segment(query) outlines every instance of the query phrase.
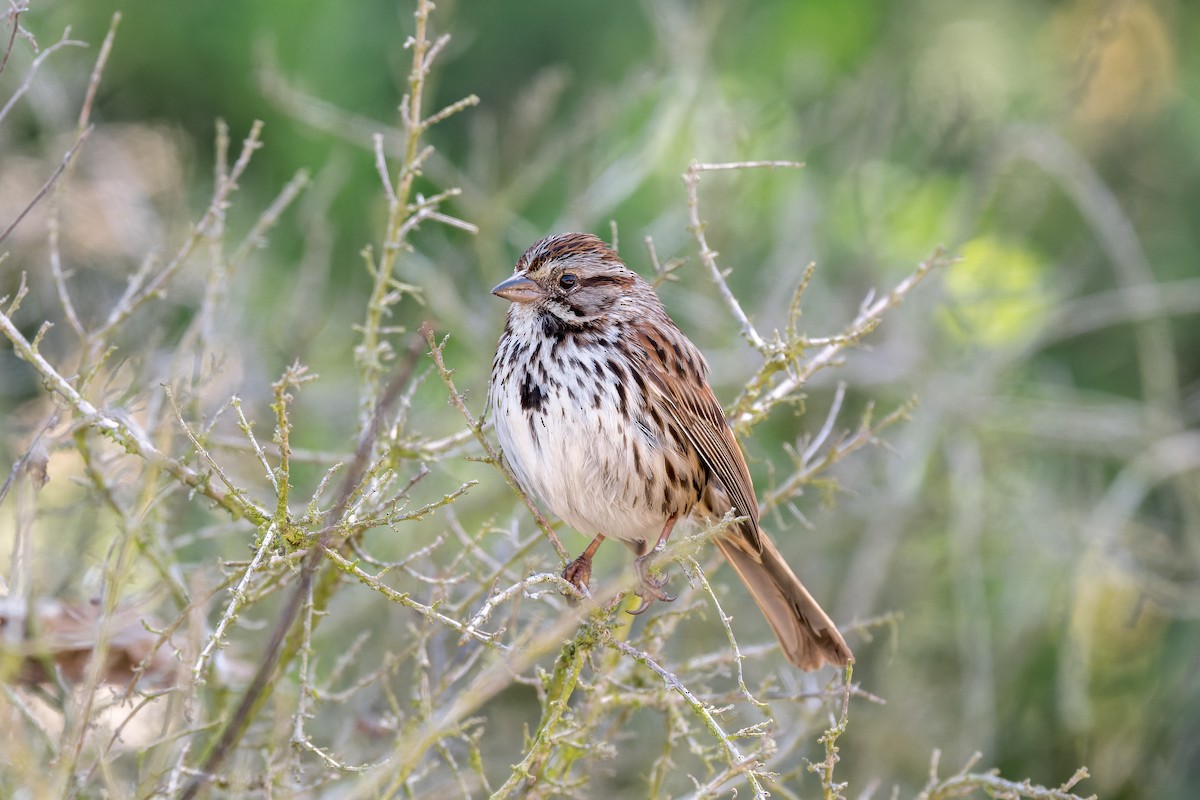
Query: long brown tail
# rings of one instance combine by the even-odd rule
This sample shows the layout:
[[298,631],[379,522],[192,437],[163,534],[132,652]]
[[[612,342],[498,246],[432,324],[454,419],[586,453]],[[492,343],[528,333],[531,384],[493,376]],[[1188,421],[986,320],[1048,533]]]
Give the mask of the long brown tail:
[[833,622],[814,599],[784,560],[766,533],[761,532],[762,555],[744,550],[736,540],[718,537],[715,542],[744,582],[775,633],[789,661],[804,670],[817,670],[826,663],[844,667],[854,656]]

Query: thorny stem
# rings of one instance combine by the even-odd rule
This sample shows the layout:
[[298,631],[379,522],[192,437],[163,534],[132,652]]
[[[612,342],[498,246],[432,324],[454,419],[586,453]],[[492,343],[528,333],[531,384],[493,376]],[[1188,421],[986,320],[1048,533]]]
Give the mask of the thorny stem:
[[820,737],[819,741],[824,745],[826,757],[822,762],[808,765],[809,771],[820,774],[824,800],[844,800],[842,792],[848,784],[834,782],[834,770],[840,759],[837,743],[840,736],[844,734],[848,726],[849,716],[849,703],[852,692],[853,661],[845,667],[843,674],[843,698],[841,714],[837,722]]
[[649,668],[661,678],[665,686],[683,698],[696,716],[700,718],[726,754],[727,764],[733,769],[728,777],[744,774],[754,792],[754,798],[764,798],[768,796],[759,778],[760,764],[756,758],[746,758],[717,720],[708,704],[697,698],[687,686],[683,684],[677,676],[662,666],[646,652],[614,637],[607,628],[598,627],[597,631],[606,645],[619,651],[636,662]]
[[[360,437],[354,460],[343,477],[338,499],[325,517],[326,526],[312,537],[313,541],[302,562],[299,579],[275,626],[257,671],[232,716],[202,754],[200,766],[180,795],[181,800],[190,800],[208,785],[275,688],[278,670],[292,661],[301,647],[308,646],[303,629],[293,629],[306,599],[310,598],[314,614],[323,614],[340,574],[338,570],[326,570],[320,581],[316,581],[316,574],[325,556],[340,555],[330,544],[341,523],[345,521],[352,495],[361,480],[371,467],[371,456],[383,431],[384,419],[412,374],[416,358],[411,359],[393,379],[378,401],[369,424]],[[338,547],[347,547],[348,543],[343,538]]]
[[307,372],[307,368],[295,362],[272,387],[274,398],[272,409],[276,414],[275,441],[279,449],[279,465],[275,473],[275,481],[277,496],[274,524],[285,531],[290,525],[288,501],[291,487],[290,480],[291,462],[290,427],[288,407],[293,397],[288,390],[313,380],[317,377]]
[[[229,491],[229,495],[234,497],[244,505],[249,506],[252,502],[225,472],[207,450],[197,435],[187,423],[177,402],[173,390],[169,384],[164,384],[163,389],[174,410],[178,422],[199,456],[220,479]],[[265,508],[260,512],[265,514]]]
[[1031,800],[1096,800],[1098,795],[1080,796],[1071,791],[1079,782],[1091,776],[1086,767],[1081,767],[1061,786],[1053,788],[1033,784],[1028,780],[1017,782],[1003,779],[993,771],[985,773],[974,773],[970,771],[983,756],[977,751],[956,774],[943,780],[938,778],[938,772],[941,750],[934,750],[931,760],[929,779],[922,791],[916,796],[916,800],[942,800],[966,796],[978,789],[993,797],[1008,798],[1027,798]]
[[35,344],[24,337],[6,313],[0,312],[0,331],[13,343],[15,353],[33,367],[42,377],[52,391],[64,399],[84,423],[132,454],[164,470],[181,483],[211,499],[236,516],[243,516],[258,525],[270,518],[269,514],[238,494],[224,491],[212,485],[207,476],[198,473],[159,451],[145,434],[130,420],[117,418],[100,411],[88,401],[50,364],[38,352]]
[[478,627],[488,620],[493,611],[516,596],[528,594],[531,587],[541,584],[550,584],[556,591],[566,593],[579,599],[583,599],[576,587],[556,573],[543,573],[537,575],[533,575],[503,590],[494,592],[490,595],[477,613],[472,616],[465,629],[465,635],[475,635]]
[[560,722],[570,709],[570,699],[575,690],[589,651],[594,647],[595,637],[588,625],[580,627],[573,641],[562,648],[548,682],[541,723],[524,759],[514,767],[508,780],[490,796],[492,800],[500,800],[518,791],[524,783],[537,783],[547,762],[556,756],[556,739],[564,733],[560,728]]
[[[390,347],[383,340],[383,318],[405,293],[413,293],[415,289],[397,282],[394,276],[398,254],[404,249],[407,234],[423,219],[433,217],[442,196],[431,205],[421,202],[423,209],[411,207],[415,179],[421,174],[421,163],[431,150],[422,151],[422,137],[430,127],[457,112],[478,103],[478,98],[472,95],[427,118],[423,118],[425,84],[434,58],[447,43],[448,35],[432,43],[428,37],[428,21],[435,4],[427,0],[418,0],[414,14],[415,30],[404,45],[412,51],[412,65],[408,80],[408,90],[399,107],[406,135],[397,185],[393,187],[381,148],[376,150],[376,164],[386,188],[389,208],[383,244],[377,260],[368,256],[368,265],[373,277],[372,289],[367,302],[367,315],[362,330],[362,343],[355,349],[361,377],[361,413],[365,424],[372,407],[386,363],[392,356]],[[452,220],[469,231],[475,227],[441,214],[441,221]]]
[[738,645],[731,626],[731,617],[726,614],[717,598],[702,569],[693,556],[689,555],[680,559],[689,569],[690,576],[699,582],[708,595],[716,610],[726,634],[735,661],[738,685],[741,692],[747,701],[759,709],[768,719],[772,718],[771,708],[765,703],[755,698],[746,685],[743,672],[743,663],[745,659]]
[[888,310],[899,305],[910,292],[935,268],[952,263],[954,259],[946,257],[940,246],[926,259],[919,263],[914,271],[903,279],[887,294],[876,299],[871,295],[864,301],[857,316],[841,334],[830,341],[811,357],[806,358],[802,366],[787,375],[764,394],[751,402],[734,404],[739,410],[731,421],[736,426],[745,426],[765,416],[771,408],[788,397],[803,385],[812,374],[834,363],[836,359],[848,346],[857,342],[877,325]]
[[266,529],[251,561],[238,583],[231,591],[231,596],[227,607],[213,632],[208,638],[195,663],[192,668],[193,681],[197,684],[202,684],[206,666],[214,651],[221,646],[230,625],[237,621],[239,611],[246,605],[248,592],[254,578],[261,570],[268,556],[273,552],[278,531],[273,521]]

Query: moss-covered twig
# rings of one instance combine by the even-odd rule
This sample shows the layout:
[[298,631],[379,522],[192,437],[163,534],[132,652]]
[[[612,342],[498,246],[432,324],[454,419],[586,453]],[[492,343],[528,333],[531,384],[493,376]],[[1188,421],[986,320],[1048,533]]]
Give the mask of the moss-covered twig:
[[1068,780],[1058,787],[1047,787],[1034,784],[1029,780],[1018,782],[1001,778],[995,770],[984,773],[970,772],[983,756],[976,752],[957,773],[944,779],[938,777],[938,770],[941,754],[940,750],[935,750],[931,759],[929,779],[920,793],[916,796],[916,800],[946,800],[957,797],[965,797],[979,791],[991,797],[1012,800],[1023,798],[1030,800],[1096,800],[1096,794],[1085,797],[1071,791],[1078,783],[1090,776],[1086,767],[1079,768]]

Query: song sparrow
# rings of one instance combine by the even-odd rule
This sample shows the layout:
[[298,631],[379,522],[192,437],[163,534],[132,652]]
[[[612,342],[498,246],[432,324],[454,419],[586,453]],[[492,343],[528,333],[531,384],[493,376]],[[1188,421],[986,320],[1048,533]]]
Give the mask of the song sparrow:
[[493,362],[489,395],[501,448],[521,486],[571,526],[595,539],[563,575],[580,588],[589,582],[592,556],[605,537],[620,539],[636,552],[644,611],[652,599],[671,600],[662,590],[666,581],[650,574],[647,559],[665,544],[675,524],[684,518],[719,519],[732,508],[747,519],[715,538],[716,544],[741,577],[776,634],[789,661],[804,669],[816,669],[827,663],[844,666],[853,655],[832,621],[803,586],[760,526],[757,501],[745,460],[710,386],[706,360],[669,317],[651,285],[627,267],[613,250],[591,234],[571,233],[547,237],[530,247],[517,262],[514,275],[494,288],[492,293],[512,302]]

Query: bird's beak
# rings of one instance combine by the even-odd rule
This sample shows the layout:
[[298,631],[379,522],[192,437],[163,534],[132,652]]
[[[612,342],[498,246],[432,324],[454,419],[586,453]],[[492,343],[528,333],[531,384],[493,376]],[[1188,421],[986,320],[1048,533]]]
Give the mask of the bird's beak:
[[532,280],[522,275],[514,275],[496,286],[492,291],[494,295],[513,302],[527,303],[541,298],[543,294],[539,286]]

